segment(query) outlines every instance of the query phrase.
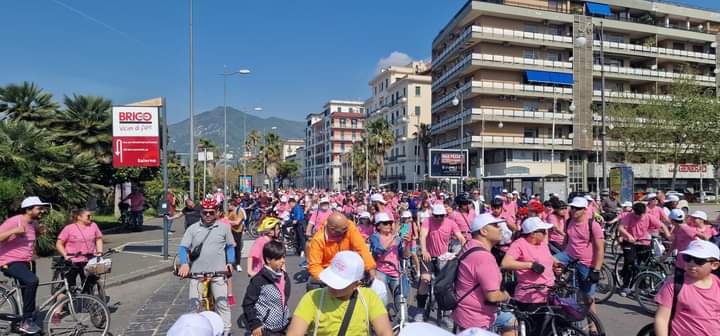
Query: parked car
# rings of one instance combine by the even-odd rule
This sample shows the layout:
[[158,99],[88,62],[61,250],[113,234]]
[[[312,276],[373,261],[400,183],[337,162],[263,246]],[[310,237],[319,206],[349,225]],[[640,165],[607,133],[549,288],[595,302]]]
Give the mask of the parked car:
[[[716,201],[717,199],[717,195],[713,192],[703,192],[705,201]],[[702,199],[701,198],[700,192],[697,192],[693,194],[695,201],[698,202]]]

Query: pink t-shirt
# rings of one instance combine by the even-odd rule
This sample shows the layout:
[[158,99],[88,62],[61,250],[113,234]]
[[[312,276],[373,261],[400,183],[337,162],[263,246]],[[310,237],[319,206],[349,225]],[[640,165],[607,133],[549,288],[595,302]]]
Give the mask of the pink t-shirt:
[[451,235],[454,233],[459,233],[460,231],[456,223],[452,220],[446,217],[444,218],[442,222],[439,222],[432,217],[423,221],[421,228],[429,230],[428,232],[426,244],[428,252],[432,257],[437,257],[442,255],[448,251],[448,247]]
[[[695,280],[687,276],[678,296],[676,311],[671,327],[671,336],[689,335],[698,336],[706,336],[717,335],[718,330],[720,330],[720,303],[720,280],[714,275],[710,275],[712,278],[712,287],[705,289],[700,288],[694,285]],[[669,309],[672,307],[674,284],[672,275],[666,279],[663,286],[657,294],[655,300],[659,304]]]
[[[469,292],[475,285],[479,285],[476,289],[468,294],[463,300],[459,302],[456,308],[452,313],[452,317],[456,324],[465,329],[473,327],[478,327],[483,329],[487,329],[495,322],[496,305],[486,303],[484,294],[488,292],[499,290],[501,283],[502,275],[494,257],[490,252],[482,250],[474,252],[466,257],[458,267],[457,276],[455,283],[455,288],[458,298]],[[479,242],[475,240],[470,240],[463,248],[461,254],[473,247],[480,246]]]
[[[65,242],[65,250],[67,254],[79,253],[86,254],[93,254],[97,252],[95,243],[96,239],[102,237],[102,233],[94,222],[87,226],[77,223],[70,224],[66,225],[58,236],[58,240]],[[79,256],[70,258],[72,262],[87,262],[88,258],[85,256]]]
[[[565,226],[565,218],[558,215],[554,213],[552,213],[547,216],[546,222],[554,225],[560,227],[564,232]],[[549,240],[556,243],[561,245],[564,244],[564,236],[560,234],[556,231],[554,227],[549,230]]]
[[623,216],[621,223],[631,236],[636,240],[635,244],[640,245],[649,246],[651,243],[651,237],[650,232],[658,231],[663,224],[656,218],[646,214],[640,217],[639,217],[633,213],[632,214]]
[[[682,224],[673,231],[674,247],[680,252],[686,249],[692,240],[699,239],[696,234],[700,233],[704,234],[710,237],[718,234],[717,230],[713,227],[709,225],[704,225],[703,229],[699,230],[697,227],[686,224]],[[684,269],[685,262],[681,256],[676,259],[676,266],[679,268]]]
[[375,228],[371,225],[364,225],[358,224],[356,226],[361,235],[367,240],[375,231]]
[[653,206],[655,207],[647,207],[646,210],[646,214],[651,216],[655,218],[660,221],[668,221],[668,219],[661,207],[657,206]]
[[33,221],[26,221],[23,215],[16,215],[6,220],[0,227],[0,232],[5,232],[21,225],[25,225],[25,234],[17,235],[12,236],[0,244],[0,265],[6,265],[13,262],[30,262],[33,258],[33,249],[36,238],[37,222]]
[[253,244],[251,248],[250,253],[248,257],[252,259],[252,266],[253,264],[252,272],[255,273],[259,272],[262,268],[264,266],[263,251],[264,246],[270,241],[270,238],[266,236],[261,236],[256,239]]
[[326,221],[326,220],[332,213],[332,211],[328,209],[329,210],[322,211],[324,210],[318,210],[312,211],[309,222],[314,226],[315,232],[319,230],[321,224]]
[[399,277],[399,247],[398,242],[393,235],[387,236],[377,233],[380,239],[380,243],[384,246],[390,243],[390,245],[385,249],[386,253],[379,255],[375,258],[377,271],[379,271],[392,277]]
[[515,271],[517,278],[517,286],[514,295],[514,299],[521,302],[528,303],[543,303],[547,302],[547,289],[542,290],[534,289],[524,289],[524,286],[542,284],[552,286],[555,280],[552,268],[554,260],[547,245],[544,241],[539,245],[530,244],[526,239],[520,238],[513,242],[505,254],[511,256],[517,261],[526,262],[537,262],[545,267],[543,274],[538,274],[530,270],[521,270]]
[[459,229],[465,236],[466,240],[470,240],[470,226],[474,220],[476,216],[475,212],[471,211],[466,214],[458,210],[453,212],[449,217],[454,220],[457,225]]
[[513,200],[505,200],[503,204],[503,212],[508,214],[509,216],[514,218],[516,216],[517,212],[517,203]]
[[[566,233],[568,236],[568,243],[565,251],[570,258],[578,259],[584,265],[590,267],[592,266],[594,251],[594,245],[590,238],[590,234],[587,217],[583,217],[579,223],[572,219],[571,219],[566,228]],[[599,224],[594,220],[592,220],[592,233],[593,239],[603,239],[603,234],[602,229]],[[590,217],[590,214],[585,215]]]

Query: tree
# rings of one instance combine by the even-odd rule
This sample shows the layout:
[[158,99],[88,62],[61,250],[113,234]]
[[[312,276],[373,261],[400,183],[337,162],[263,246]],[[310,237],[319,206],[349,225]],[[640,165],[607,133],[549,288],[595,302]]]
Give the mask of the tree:
[[705,135],[705,141],[702,142],[698,152],[703,163],[711,164],[716,169],[713,173],[716,189],[716,196],[719,192],[720,184],[720,102],[716,99],[708,99],[709,119],[705,122],[709,123],[708,127],[708,131]]
[[271,180],[278,175],[278,166],[282,159],[282,142],[278,135],[274,133],[267,133],[264,138],[262,144],[259,145],[258,158],[252,164],[257,170],[262,172],[267,177]]
[[377,185],[380,185],[380,174],[384,169],[384,156],[389,149],[394,145],[395,138],[388,122],[384,119],[377,118],[368,122],[366,126],[366,135],[369,140],[369,154],[372,159],[371,163],[377,166],[378,172],[375,176]]
[[285,161],[280,162],[279,167],[278,165],[277,175],[280,179],[282,181],[286,179],[293,181],[295,177],[300,176],[299,171],[299,166],[297,162],[284,160]]
[[102,97],[93,96],[73,95],[72,97],[64,96],[64,103],[66,108],[58,112],[50,123],[58,142],[72,144],[76,152],[90,154],[103,164],[110,164],[112,160],[112,121],[111,114],[112,102]]
[[[431,128],[429,124],[420,123],[419,134],[416,134],[420,149],[421,156],[420,159],[423,163],[424,167],[427,163],[427,153],[429,146],[432,141]],[[429,171],[426,168],[425,171]]]
[[57,103],[52,100],[52,94],[45,92],[33,83],[28,82],[24,82],[20,84],[10,84],[4,87],[0,87],[0,113],[5,113],[10,119],[36,122],[39,126],[51,117],[59,107]]
[[248,153],[253,153],[258,146],[261,139],[261,135],[260,134],[257,130],[253,129],[246,136],[246,138],[244,142],[245,150]]

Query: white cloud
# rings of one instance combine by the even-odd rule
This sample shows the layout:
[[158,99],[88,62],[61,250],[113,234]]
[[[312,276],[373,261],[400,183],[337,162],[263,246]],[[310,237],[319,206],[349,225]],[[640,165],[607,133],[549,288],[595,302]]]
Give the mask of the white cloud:
[[412,57],[402,52],[396,51],[392,51],[389,56],[379,59],[376,70],[378,73],[382,69],[391,66],[403,66],[408,64],[414,61]]

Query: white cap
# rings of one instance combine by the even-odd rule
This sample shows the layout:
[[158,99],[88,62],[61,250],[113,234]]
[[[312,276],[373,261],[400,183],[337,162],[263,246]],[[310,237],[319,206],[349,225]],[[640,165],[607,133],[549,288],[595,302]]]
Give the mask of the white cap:
[[672,194],[668,196],[666,202],[679,202],[680,200],[680,199],[677,195],[673,194]]
[[508,193],[508,190],[506,189],[502,189],[502,193],[504,194]]
[[222,319],[219,314],[213,311],[204,311],[199,314],[206,318],[210,322],[213,331],[213,335],[219,336],[223,334],[224,330],[224,324]]
[[442,204],[435,204],[433,205],[432,206],[432,215],[447,215],[447,212],[445,206]]
[[680,209],[673,209],[672,211],[671,209],[669,216],[671,220],[676,221],[683,221],[685,218],[685,212]]
[[645,196],[645,200],[650,200],[656,198],[657,198],[657,194],[655,193],[649,193]]
[[386,202],[381,194],[377,194],[377,193],[371,195],[370,200],[372,202],[378,202],[383,204],[387,203]]
[[[455,336],[454,334],[439,327],[438,326],[423,322],[413,322],[405,325],[405,326],[399,334],[399,336],[414,336],[418,335],[431,336]],[[497,334],[475,327],[464,330],[456,336],[497,336]]]
[[281,196],[280,201],[282,203],[288,202],[288,197],[286,195],[282,195],[284,196]]
[[497,218],[488,213],[484,213],[476,216],[471,224],[470,228],[471,232],[477,231],[483,228],[487,225],[491,224],[504,222],[505,220]]
[[517,195],[519,195],[519,192],[517,190],[513,190],[512,193],[512,194]]
[[370,213],[366,211],[362,211],[364,212],[360,212],[358,218],[363,219],[361,218],[369,219],[371,218]]
[[694,257],[706,259],[711,258],[718,260],[720,260],[720,248],[716,245],[711,242],[703,240],[697,239],[690,242],[687,249],[679,253],[690,255]]
[[375,218],[374,223],[379,223],[384,222],[393,221],[386,212],[379,212],[375,214]]
[[321,198],[319,202],[320,204],[324,203],[328,203],[329,204],[330,202],[328,198],[326,197],[322,197],[324,198]]
[[39,197],[35,196],[31,196],[26,198],[22,201],[21,206],[22,209],[29,208],[35,206],[42,206],[49,205],[49,203],[42,202]]
[[689,216],[692,217],[702,219],[705,221],[707,221],[708,220],[707,215],[704,211],[695,211]]
[[403,211],[401,214],[400,218],[412,218],[412,215],[410,211]]
[[629,201],[624,201],[626,202],[623,202],[621,206],[624,207],[632,207],[633,205],[633,203]]
[[191,313],[180,316],[168,331],[167,336],[217,336],[222,334],[215,334],[212,323],[205,317],[197,313]]
[[583,196],[585,197],[584,198],[588,201],[592,201],[594,200],[592,196],[593,195],[587,194]]
[[568,204],[569,207],[582,208],[587,208],[588,204],[588,200],[586,198],[582,197],[575,197],[570,204]]
[[331,265],[322,271],[319,275],[320,280],[329,287],[335,289],[342,289],[346,288],[353,283],[362,279],[364,275],[364,262],[358,253],[353,251],[342,251],[337,253],[331,262]]
[[543,222],[539,217],[528,217],[522,224],[522,234],[526,234],[534,232],[538,230],[548,229],[553,227],[553,224]]

